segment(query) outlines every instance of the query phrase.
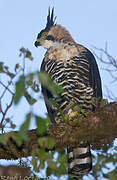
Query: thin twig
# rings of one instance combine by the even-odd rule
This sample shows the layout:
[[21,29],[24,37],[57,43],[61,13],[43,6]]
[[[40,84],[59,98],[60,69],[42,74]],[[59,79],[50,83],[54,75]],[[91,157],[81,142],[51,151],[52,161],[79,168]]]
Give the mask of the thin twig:
[[13,95],[10,103],[9,106],[8,104],[4,112],[2,112],[2,116],[3,115],[1,120],[1,124],[2,124],[8,111],[12,105],[14,98],[14,97]]
[[5,90],[1,96],[0,99],[4,96],[4,94],[6,91],[7,90],[13,95],[15,94],[8,88],[10,84],[6,85],[8,86],[4,85],[0,80],[0,84],[5,88]]
[[95,56],[102,62],[106,64],[107,64],[111,65],[109,64],[113,65],[113,67],[117,68],[117,60],[110,55],[107,51],[101,48],[96,48],[98,47],[93,46],[95,49],[103,53],[108,57],[109,61],[109,62],[103,60],[102,57],[97,56],[97,55],[94,51]]
[[[93,49],[93,52],[94,54],[98,60],[107,66],[107,68],[103,68],[103,70],[106,70],[110,75],[112,79],[112,83],[113,83],[117,82],[117,60],[110,55],[107,51],[107,43],[105,46],[105,49],[95,47],[94,45],[93,48],[101,53],[101,55],[102,56],[97,55],[94,51]],[[115,101],[117,99],[113,94],[110,89],[108,91],[108,88],[106,88],[108,96],[107,94],[107,96],[108,98]],[[106,60],[104,60],[104,57],[102,55],[105,55]]]

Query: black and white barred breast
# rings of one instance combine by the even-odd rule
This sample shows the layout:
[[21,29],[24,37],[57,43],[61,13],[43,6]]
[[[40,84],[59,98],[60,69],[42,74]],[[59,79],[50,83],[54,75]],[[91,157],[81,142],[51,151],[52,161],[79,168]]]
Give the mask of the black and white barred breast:
[[[69,59],[62,61],[64,60],[48,60],[45,66],[45,70],[50,76],[54,82],[62,87],[64,91],[63,92],[61,95],[61,99],[58,103],[60,108],[64,113],[65,115],[69,115],[70,113],[74,111],[78,111],[79,107],[79,106],[84,109],[90,110],[92,109],[92,105],[93,89],[90,84],[89,79],[90,68],[89,65],[88,60],[82,55]],[[71,107],[75,104],[74,108],[71,109]],[[57,115],[60,116],[60,114],[58,111]]]

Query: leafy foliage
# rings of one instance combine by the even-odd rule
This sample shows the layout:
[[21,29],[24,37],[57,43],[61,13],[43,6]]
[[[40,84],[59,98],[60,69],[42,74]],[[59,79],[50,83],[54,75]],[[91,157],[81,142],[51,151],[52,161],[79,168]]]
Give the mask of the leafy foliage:
[[52,92],[52,94],[58,95],[62,93],[63,91],[62,87],[57,85],[57,84],[54,83],[50,77],[49,75],[48,77],[48,74],[43,72],[39,72],[38,75],[40,83],[45,87],[51,92]]
[[23,54],[24,58],[27,58],[32,61],[33,59],[31,52],[27,49],[26,50],[23,46],[20,50],[20,55],[18,56],[22,56]]
[[33,105],[37,100],[31,96],[28,92],[28,91],[25,90],[24,95],[26,98],[26,99],[30,105]]
[[46,119],[44,119],[38,116],[36,116],[36,121],[37,129],[37,133],[41,135],[45,133],[44,132],[48,131],[47,130],[47,123]]
[[[39,82],[55,95],[59,95],[64,90],[60,86],[56,85],[47,74],[41,72],[37,72],[25,74],[25,61],[29,59],[32,61],[33,59],[31,52],[23,47],[20,50],[20,57],[23,57],[23,66],[17,63],[14,67],[14,72],[11,72],[9,67],[4,64],[4,62],[0,62],[0,75],[5,75],[8,79],[8,83],[6,86],[0,79],[0,83],[4,89],[3,93],[0,94],[0,115],[2,115],[0,127],[3,134],[6,125],[10,125],[11,130],[15,128],[15,124],[12,121],[10,117],[6,114],[9,109],[12,105],[12,102],[14,102],[14,105],[18,105],[24,96],[28,105],[31,106],[35,104],[39,98],[40,89],[39,88]],[[55,150],[53,148],[55,143],[53,138],[47,136],[43,136],[48,130],[48,126],[49,122],[48,118],[43,118],[39,116],[33,111],[31,107],[30,110],[27,114],[24,122],[21,126],[17,137],[13,135],[12,138],[16,140],[16,141],[19,146],[23,143],[28,140],[27,130],[29,129],[30,123],[32,119],[35,120],[37,128],[37,134],[42,135],[38,140],[39,148],[36,149],[32,147],[33,151],[32,154],[32,158],[30,163],[33,167],[33,173],[37,172],[39,173],[39,177],[43,177],[41,173],[44,169],[46,173],[46,177],[53,176],[57,178],[72,180],[76,178],[69,177],[68,179],[67,172],[67,155],[65,149]],[[112,146],[107,146],[96,152],[98,154],[93,156],[94,165],[91,173],[87,175],[87,178],[92,179],[100,179],[104,178],[108,179],[113,180],[117,179],[117,150],[116,146],[110,145]],[[5,111],[3,111],[2,104],[4,96],[7,90],[12,98],[11,99],[11,103],[7,105]],[[0,142],[4,145],[7,143],[9,136],[2,134],[0,137]],[[85,175],[82,179],[86,179]],[[34,97],[38,96],[38,98]],[[14,78],[17,77],[17,79]],[[15,83],[15,89],[14,85]],[[112,151],[109,150],[112,149]]]
[[7,75],[11,78],[12,78],[16,75],[15,74],[10,72],[9,69],[9,67],[5,65],[4,66],[4,62],[0,62],[0,73],[3,73]]
[[27,141],[28,139],[28,137],[27,132],[29,128],[31,117],[31,113],[28,113],[26,116],[26,120],[25,121],[21,126],[19,131],[18,136],[21,141]]
[[19,103],[19,101],[23,95],[25,90],[25,76],[22,75],[18,78],[20,79],[16,82],[15,93],[16,91],[14,99],[14,103],[17,104]]

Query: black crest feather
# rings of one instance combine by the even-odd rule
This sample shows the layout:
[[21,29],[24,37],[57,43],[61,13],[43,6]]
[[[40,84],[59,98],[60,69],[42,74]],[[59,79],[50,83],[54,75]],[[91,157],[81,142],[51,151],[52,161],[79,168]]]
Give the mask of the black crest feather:
[[46,29],[50,29],[52,26],[57,25],[55,23],[56,17],[54,17],[54,7],[52,8],[52,12],[50,12],[50,8],[49,6],[47,19]]

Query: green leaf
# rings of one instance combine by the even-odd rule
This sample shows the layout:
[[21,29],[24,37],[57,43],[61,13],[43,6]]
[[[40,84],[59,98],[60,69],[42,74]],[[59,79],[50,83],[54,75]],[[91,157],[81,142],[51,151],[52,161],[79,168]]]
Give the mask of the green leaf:
[[0,62],[0,73],[4,73],[10,77],[12,78],[16,75],[12,73],[8,70],[10,68],[8,66],[4,66],[4,63],[2,62]]
[[31,88],[32,88],[33,91],[37,93],[38,91],[39,93],[39,85],[35,82],[37,81],[34,81]]
[[16,125],[13,123],[11,123],[11,128],[14,129],[16,128]]
[[52,174],[53,170],[49,167],[47,167],[46,172],[47,176],[50,176]]
[[21,126],[19,131],[18,132],[18,137],[21,142],[23,141],[27,141],[28,139],[27,131],[28,131],[30,123],[31,117],[31,113],[28,113],[26,116],[26,120],[25,121]]
[[26,82],[28,86],[32,86],[33,84],[33,78],[34,74],[33,73],[29,73],[31,74],[28,74],[27,78],[28,78],[27,82]]
[[0,67],[3,67],[4,63],[5,62],[0,62]]
[[31,52],[27,49],[26,50],[23,46],[20,50],[20,52],[21,52],[19,56],[23,55],[25,59],[26,58],[27,58],[32,61],[33,59]]
[[40,136],[41,135],[45,132],[46,132],[47,128],[47,124],[46,120],[38,116],[34,117],[36,118],[37,132]]
[[15,69],[15,73],[19,68],[20,67],[18,63],[15,65],[14,71]]
[[16,92],[14,98],[14,102],[16,106],[19,102],[25,91],[25,77],[23,75],[21,76],[20,77],[16,83],[15,86]]
[[8,71],[6,73],[9,77],[14,78],[15,76],[15,74]]
[[25,90],[24,95],[29,104],[32,105],[36,102],[38,101],[34,98]]
[[66,165],[65,164],[61,164],[58,168],[57,166],[56,173],[57,174],[61,174],[59,175],[63,174],[67,174]]
[[43,72],[39,72],[38,77],[41,84],[50,91],[52,92],[52,94],[58,95],[62,93],[63,92],[63,88],[52,81],[52,80],[48,74]]
[[38,154],[39,152],[39,157],[40,163],[39,167],[42,169],[44,169],[45,165],[46,157],[46,153],[43,149],[39,149]]
[[53,138],[51,137],[47,137],[47,144],[46,145],[48,149],[53,149],[53,148],[55,144],[55,142]]
[[4,63],[2,62],[0,62],[0,73],[6,73],[4,69]]
[[0,143],[4,145],[6,145],[9,139],[9,134],[1,134],[0,137]]
[[31,53],[28,49],[26,53],[26,58],[27,58],[32,61],[33,59],[33,58]]
[[26,119],[25,122],[21,125],[20,130],[20,132],[23,132],[28,130],[30,122],[31,117],[31,113],[29,113],[26,115]]
[[38,161],[38,159],[34,157],[33,157],[31,161],[32,166],[33,164],[33,169],[35,172],[39,172]]
[[38,151],[39,155],[39,157],[41,161],[46,160],[46,152],[44,151],[45,150],[40,148]]
[[38,142],[39,146],[43,148],[44,150],[47,146],[47,138],[45,137],[40,137],[39,139],[38,137]]
[[9,67],[8,66],[4,66],[4,69],[8,71]]
[[21,49],[20,47],[20,52],[23,53],[27,52],[26,51],[26,49],[22,47]]
[[11,123],[11,119],[10,118],[6,118],[5,120],[7,123]]
[[28,87],[29,86],[32,86],[33,82],[33,81],[29,79],[26,83]]
[[60,164],[67,163],[67,158],[66,154],[61,155],[58,159],[58,162],[62,163]]
[[48,166],[52,169],[56,169],[57,165],[57,162],[55,162],[51,159],[47,159]]
[[32,73],[31,73],[26,77],[28,78],[27,82],[26,82],[28,86],[32,86],[33,84],[33,78],[34,74]]
[[38,142],[40,146],[41,147],[45,149],[45,148],[52,149],[54,147],[55,143],[54,139],[51,137],[40,137],[39,139],[38,137]]
[[2,62],[0,62],[0,72],[3,72],[4,71],[3,68],[4,63]]
[[117,178],[117,168],[114,169],[114,170],[108,173],[108,176],[109,180],[116,180]]

